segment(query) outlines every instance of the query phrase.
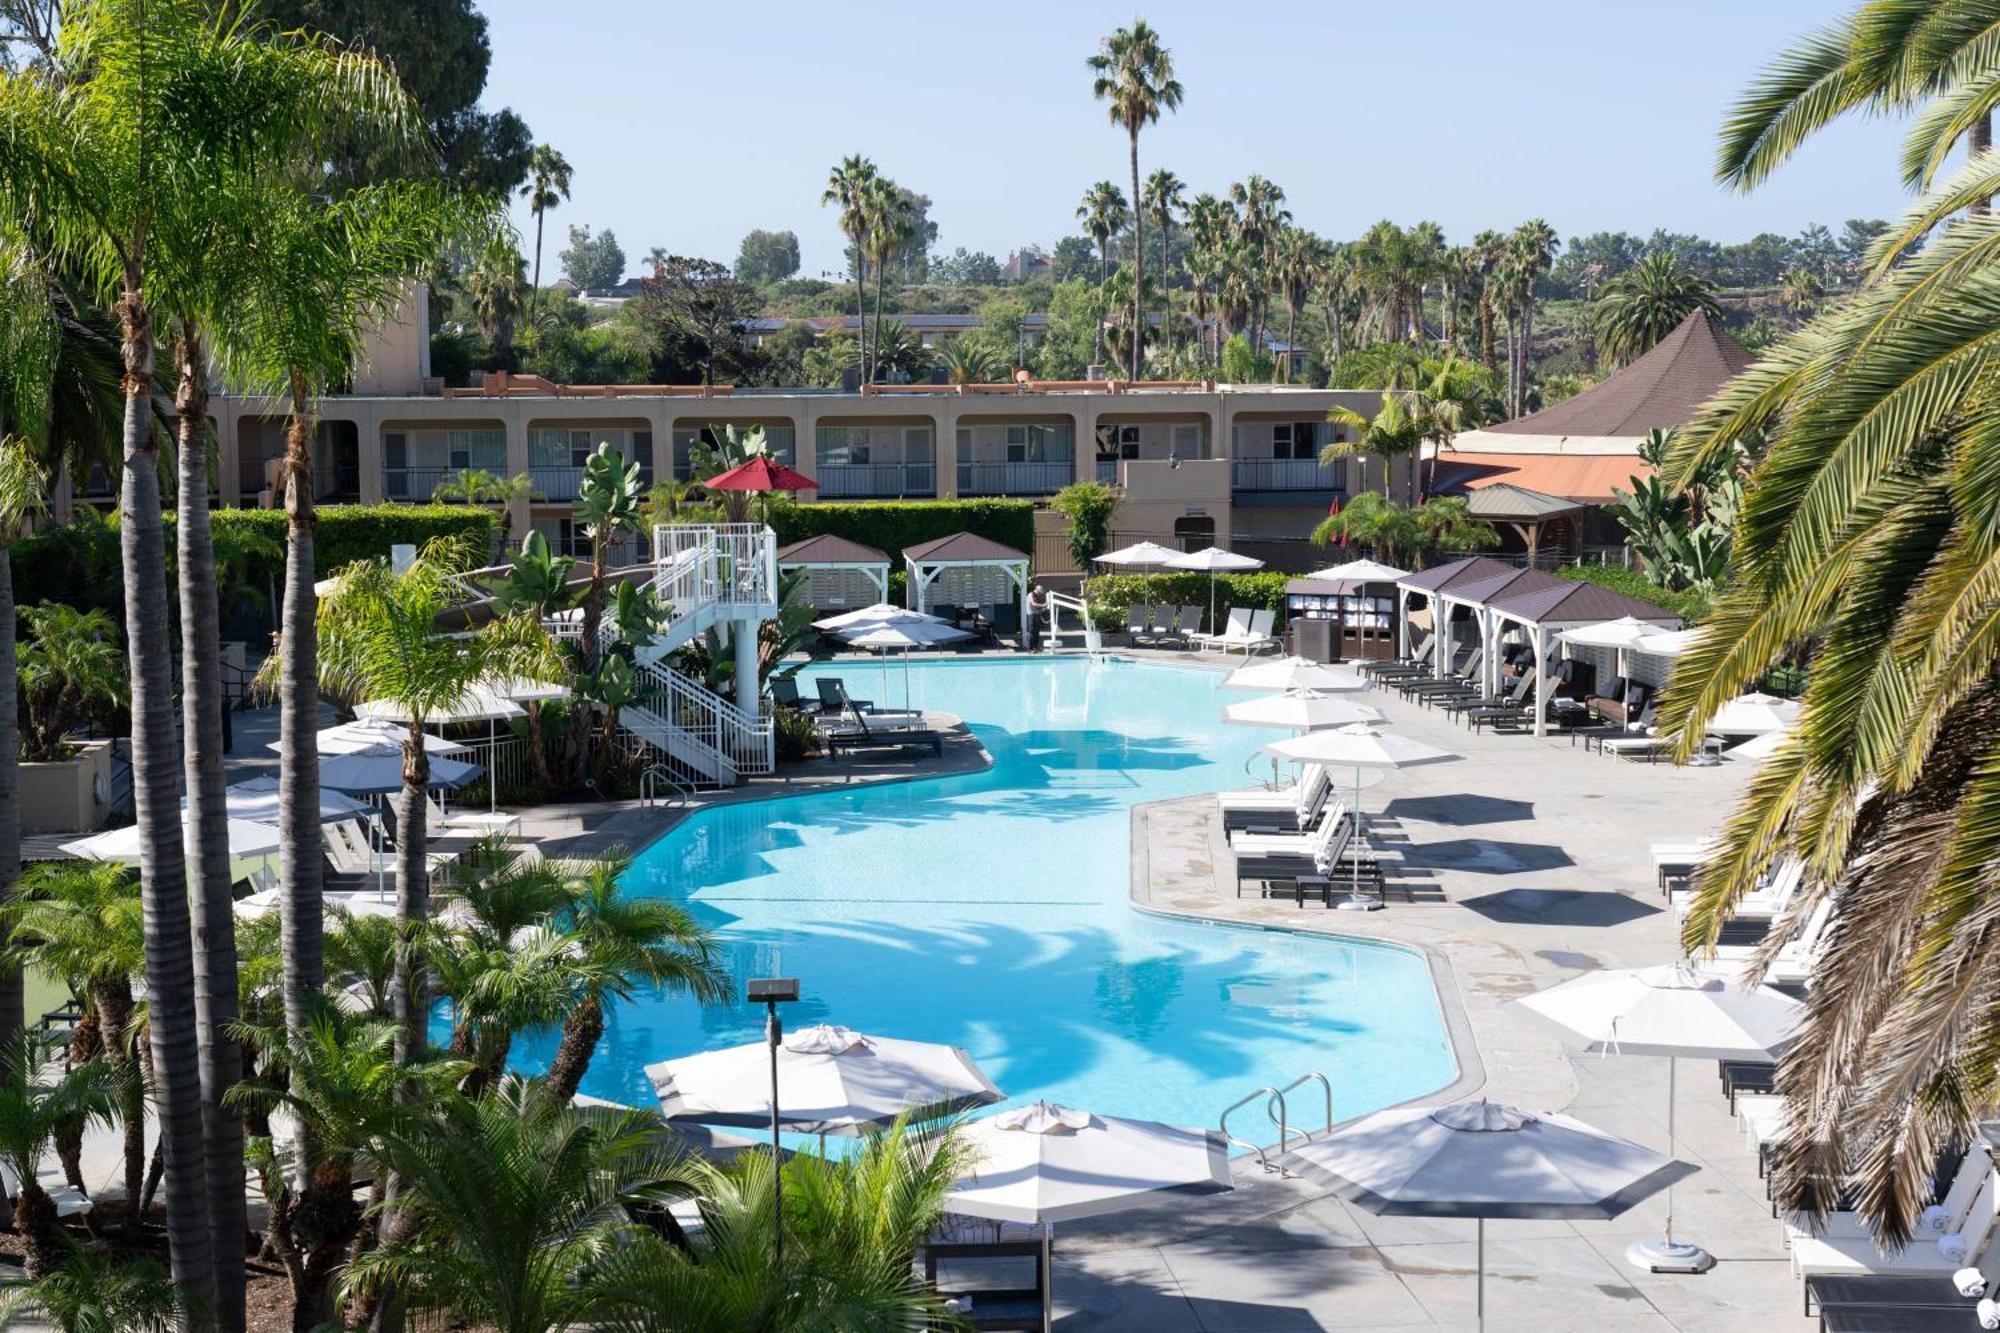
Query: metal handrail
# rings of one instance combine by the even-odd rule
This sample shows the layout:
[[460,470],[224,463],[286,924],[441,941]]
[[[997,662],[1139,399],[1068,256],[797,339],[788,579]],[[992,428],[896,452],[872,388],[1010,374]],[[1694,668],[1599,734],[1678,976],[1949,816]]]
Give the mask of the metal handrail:
[[664,784],[676,796],[679,807],[686,808],[691,800],[691,791],[677,780],[665,765],[654,764],[642,773],[640,781],[640,799],[643,807],[649,808],[655,804],[657,784]]
[[[1324,1074],[1316,1070],[1310,1070],[1274,1092],[1266,1107],[1269,1116],[1272,1100],[1277,1104],[1278,1114],[1275,1118],[1281,1129],[1280,1148],[1281,1154],[1288,1150],[1288,1105],[1284,1096],[1308,1081],[1316,1080],[1321,1086],[1324,1096],[1325,1121],[1321,1133],[1329,1133],[1333,1126],[1332,1092],[1330,1082]],[[1310,1137],[1309,1132],[1302,1132],[1302,1141]]]
[[1286,1174],[1281,1164],[1273,1165],[1262,1147],[1230,1134],[1227,1125],[1229,1115],[1255,1101],[1260,1095],[1276,1099],[1280,1108],[1281,1142],[1283,1137],[1284,1100],[1281,1091],[1267,1085],[1252,1092],[1225,1109],[1220,1118],[1218,1129],[1227,1142],[1255,1153],[1262,1168],[1267,1172],[1275,1172],[1282,1177]]

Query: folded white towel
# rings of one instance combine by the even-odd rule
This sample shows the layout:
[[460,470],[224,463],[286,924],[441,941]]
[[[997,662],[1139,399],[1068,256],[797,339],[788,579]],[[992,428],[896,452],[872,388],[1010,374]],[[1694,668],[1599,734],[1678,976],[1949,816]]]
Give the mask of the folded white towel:
[[1953,1275],[1953,1282],[1959,1294],[1966,1299],[1979,1299],[1986,1294],[1986,1282],[1981,1271],[1973,1266],[1957,1270]]
[[1968,1245],[1963,1235],[1953,1234],[1941,1238],[1937,1243],[1938,1254],[1947,1262],[1956,1265],[1963,1264],[1968,1256]]
[[2000,1304],[1991,1298],[1981,1299],[1976,1308],[1977,1319],[1982,1329],[1989,1330],[2000,1330]]
[[1920,1216],[1917,1226],[1917,1233],[1927,1235],[1943,1235],[1947,1229],[1950,1217],[1949,1210],[1941,1205],[1934,1204],[1925,1208]]

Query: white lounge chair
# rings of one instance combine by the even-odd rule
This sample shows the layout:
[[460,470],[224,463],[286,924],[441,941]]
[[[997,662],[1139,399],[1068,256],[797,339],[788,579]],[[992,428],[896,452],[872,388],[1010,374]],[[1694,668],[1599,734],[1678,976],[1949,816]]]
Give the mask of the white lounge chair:
[[[85,1215],[94,1209],[94,1202],[81,1191],[66,1183],[58,1185],[45,1180],[39,1180],[43,1190],[53,1202],[59,1219]],[[4,1191],[9,1200],[17,1200],[20,1193],[21,1183],[19,1176],[10,1164],[0,1162],[0,1189]]]
[[[1830,896],[1820,901],[1797,934],[1783,944],[1764,974],[1767,983],[1804,985],[1808,982],[1817,956],[1819,943],[1832,916],[1833,902]],[[1718,962],[1748,963],[1761,949],[1762,945],[1722,945],[1715,949],[1714,956]]]
[[1249,636],[1251,609],[1247,607],[1230,608],[1224,628],[1218,633],[1199,634],[1191,636],[1192,641],[1199,646],[1207,648],[1219,647],[1226,643],[1240,640]]
[[[1762,887],[1742,897],[1730,908],[1729,917],[1733,920],[1774,920],[1784,912],[1800,884],[1803,873],[1803,861],[1796,857],[1786,857]],[[1685,917],[1692,908],[1693,894],[1689,892],[1675,896],[1674,903],[1677,916]]]
[[[1266,792],[1218,793],[1218,803],[1223,815],[1225,827],[1233,837],[1252,829],[1300,833],[1314,828],[1333,786],[1324,765],[1308,765],[1300,783],[1280,791]],[[1249,798],[1231,800],[1226,797]]]
[[[1947,1275],[1966,1265],[1979,1266],[1992,1240],[2000,1195],[1993,1166],[1982,1145],[1975,1145],[1970,1154],[1979,1186],[1962,1212],[1953,1210],[1949,1201],[1945,1235],[1959,1237],[1964,1246],[1964,1256],[1953,1260],[1941,1252],[1939,1240],[1919,1240],[1895,1255],[1883,1255],[1871,1237],[1805,1237],[1793,1241],[1791,1256],[1793,1275],[1834,1274]],[[1950,1199],[1959,1193],[1956,1180]]]
[[1344,801],[1335,794],[1326,801],[1319,823],[1309,832],[1299,833],[1243,832],[1230,839],[1231,848],[1240,856],[1314,855],[1323,850],[1334,840],[1340,827],[1348,822]]
[[1275,612],[1270,610],[1257,610],[1252,613],[1247,630],[1243,636],[1224,640],[1220,645],[1225,652],[1240,648],[1247,656],[1267,648],[1275,649],[1280,641],[1271,633],[1275,618]]

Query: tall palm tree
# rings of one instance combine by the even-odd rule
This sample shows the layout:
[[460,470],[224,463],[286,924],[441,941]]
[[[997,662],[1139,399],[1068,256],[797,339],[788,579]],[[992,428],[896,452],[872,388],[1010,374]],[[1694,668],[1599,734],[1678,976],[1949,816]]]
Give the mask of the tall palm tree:
[[1161,257],[1159,283],[1165,296],[1170,337],[1173,312],[1170,274],[1172,254],[1171,248],[1172,232],[1178,218],[1184,214],[1186,207],[1186,186],[1174,172],[1166,168],[1157,168],[1148,176],[1145,189],[1144,210],[1159,229]]
[[[1101,181],[1088,188],[1074,215],[1083,223],[1085,232],[1096,242],[1100,252],[1100,288],[1109,278],[1109,248],[1111,240],[1129,223],[1130,211],[1124,194],[1113,181]],[[1103,333],[1100,319],[1092,359],[1101,362],[1103,354]]]
[[629,998],[635,983],[685,993],[703,1004],[718,1001],[728,993],[728,978],[717,957],[714,939],[681,906],[666,899],[630,896],[618,882],[630,860],[616,852],[574,867],[568,881],[568,901],[556,917],[556,925],[572,940],[590,966],[578,970],[579,985],[563,1024],[561,1040],[545,1077],[550,1096],[566,1104],[577,1092],[602,1033],[606,999]]
[[[1859,291],[1765,353],[1678,436],[1663,469],[1669,484],[1686,485],[1703,472],[1748,468],[1731,547],[1731,583],[1662,698],[1663,726],[1688,751],[1721,702],[1788,653],[1814,651],[1799,723],[1751,780],[1703,872],[1682,941],[1706,949],[1758,870],[1779,855],[1797,854],[1808,868],[1792,913],[1834,908],[1815,955],[1799,1038],[1778,1063],[1787,1130],[1773,1166],[1781,1206],[1822,1217],[1846,1190],[1883,1244],[1907,1243],[1927,1202],[1926,1177],[1941,1146],[1966,1143],[2000,1100],[1994,1055],[2000,986],[1991,967],[1996,774],[1995,598],[1985,572],[2000,555],[1982,476],[1996,461],[1988,420],[2000,385],[1985,349],[1994,321],[1996,220],[1968,209],[2000,192],[2000,160],[1985,152],[1934,185],[1877,242]],[[1909,94],[1875,76],[1854,41],[1890,13],[1875,3],[1783,58],[1726,125],[1719,175],[1752,186],[1814,130],[1843,111],[1871,106],[1879,86],[1918,102],[1913,128],[1994,103],[2000,85],[1974,39],[1957,53],[1971,5],[1934,0],[1902,7],[1916,26],[1892,59],[1920,69],[1935,37],[1945,58]],[[1791,95],[1776,86],[1818,69]]]
[[1137,148],[1142,127],[1155,123],[1163,112],[1178,109],[1184,90],[1174,75],[1171,56],[1156,31],[1141,19],[1103,39],[1099,51],[1086,62],[1093,75],[1093,98],[1106,102],[1111,123],[1125,130],[1128,137],[1131,193],[1133,204],[1133,284],[1129,365],[1131,378],[1143,378],[1144,282],[1143,246],[1144,206]]
[[532,281],[528,295],[527,309],[531,320],[536,307],[539,291],[545,217],[547,211],[570,198],[573,170],[562,154],[549,145],[541,144],[533,149],[529,163],[529,179],[521,188],[521,193],[528,201],[536,221],[535,248]]
[[1478,313],[1481,363],[1490,371],[1495,369],[1496,354],[1495,341],[1495,290],[1498,285],[1497,279],[1505,253],[1505,239],[1496,231],[1486,230],[1476,234],[1471,245],[1472,263],[1479,282]]
[[1325,255],[1325,243],[1305,228],[1286,226],[1273,245],[1273,276],[1287,307],[1285,379],[1291,379],[1292,350],[1295,346],[1298,319],[1319,276]]
[[908,195],[889,178],[879,177],[871,181],[864,193],[862,206],[866,223],[865,242],[868,258],[874,266],[876,283],[874,343],[876,350],[871,370],[878,378],[881,373],[884,295],[889,262],[908,242],[912,233],[913,217]]
[[1687,268],[1675,253],[1664,251],[1649,254],[1606,284],[1590,318],[1599,349],[1616,364],[1629,363],[1660,342],[1693,312],[1703,311],[1719,319],[1721,312],[1710,284]]
[[879,174],[871,160],[857,154],[848,156],[831,170],[821,197],[821,206],[834,205],[839,209],[838,224],[848,243],[856,291],[856,330],[860,345],[861,377],[863,383],[871,382],[865,322],[865,262],[864,245],[868,230],[866,199],[871,186]]
[[1544,220],[1534,219],[1520,225],[1508,238],[1504,263],[1513,349],[1511,365],[1511,415],[1518,416],[1526,412],[1529,366],[1531,361],[1534,314],[1537,301],[1536,285],[1550,269],[1560,240]]
[[515,324],[528,302],[524,302],[524,289],[527,285],[524,260],[509,242],[500,241],[488,247],[464,275],[465,290],[472,302],[473,314],[480,331],[502,355],[510,354],[513,347]]
[[1250,313],[1252,351],[1259,350],[1263,337],[1269,288],[1268,275],[1272,245],[1282,226],[1291,220],[1290,211],[1284,207],[1286,197],[1283,188],[1254,172],[1244,181],[1231,184],[1229,198],[1236,211],[1236,234],[1244,249],[1242,261],[1250,266],[1254,295]]

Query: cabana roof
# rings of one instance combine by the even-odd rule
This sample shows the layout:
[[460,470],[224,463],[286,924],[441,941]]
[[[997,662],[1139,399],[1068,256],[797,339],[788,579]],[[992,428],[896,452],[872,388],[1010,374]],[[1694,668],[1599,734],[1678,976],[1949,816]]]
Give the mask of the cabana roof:
[[1467,511],[1473,517],[1485,520],[1518,523],[1541,523],[1584,511],[1588,506],[1577,501],[1501,481],[1478,487],[1466,497]]
[[1676,626],[1680,618],[1669,610],[1587,582],[1553,579],[1554,587],[1542,587],[1502,597],[1487,604],[1494,612],[1528,624],[1589,624],[1629,616],[1638,620]]
[[1030,558],[1027,554],[985,537],[968,532],[961,532],[905,548],[903,556],[907,564],[1010,564],[1027,562]]
[[1452,600],[1483,605],[1492,604],[1499,600],[1541,590],[1569,588],[1576,585],[1541,571],[1509,568],[1506,572],[1457,583],[1442,592]]
[[778,549],[775,559],[778,565],[887,565],[890,559],[887,553],[835,534],[821,534]]
[[1397,581],[1397,586],[1403,590],[1430,593],[1444,591],[1455,585],[1508,572],[1514,572],[1516,567],[1502,561],[1483,556],[1470,556],[1413,574]]

